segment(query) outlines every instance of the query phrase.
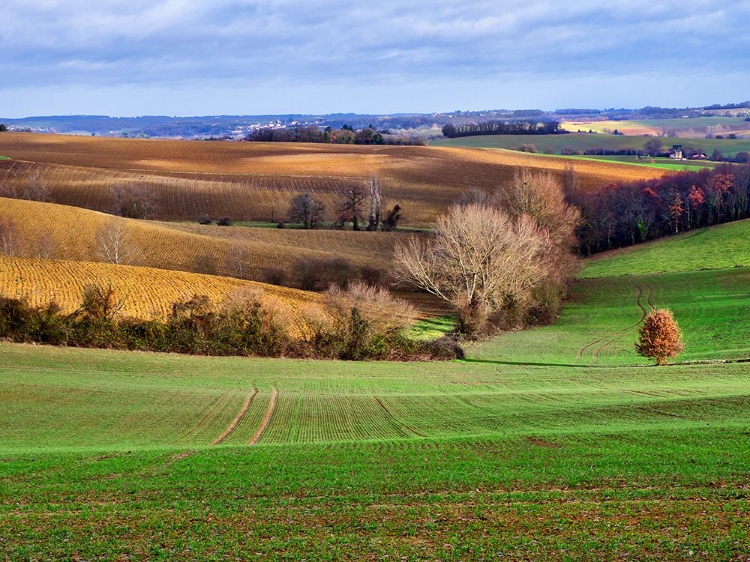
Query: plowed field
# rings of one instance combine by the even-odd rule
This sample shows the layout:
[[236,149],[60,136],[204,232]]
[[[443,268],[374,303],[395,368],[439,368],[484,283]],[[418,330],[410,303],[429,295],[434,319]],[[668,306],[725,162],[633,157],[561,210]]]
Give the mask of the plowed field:
[[[194,220],[204,216],[215,218],[227,216],[236,220],[279,220],[285,218],[290,198],[304,191],[313,192],[325,203],[329,220],[334,217],[339,194],[351,182],[376,176],[381,180],[387,204],[401,204],[404,210],[405,225],[427,226],[466,190],[472,188],[491,190],[511,178],[519,167],[544,169],[561,174],[565,161],[507,151],[425,147],[384,147],[307,144],[204,142],[109,139],[53,135],[5,134],[0,137],[0,152],[14,160],[0,162],[0,181],[22,192],[32,178],[40,178],[50,190],[51,201],[110,212],[113,206],[110,189],[113,185],[141,184],[149,186],[158,202],[154,217],[169,220]],[[612,181],[657,177],[661,171],[609,163],[581,162],[576,164],[582,189],[597,189]]]

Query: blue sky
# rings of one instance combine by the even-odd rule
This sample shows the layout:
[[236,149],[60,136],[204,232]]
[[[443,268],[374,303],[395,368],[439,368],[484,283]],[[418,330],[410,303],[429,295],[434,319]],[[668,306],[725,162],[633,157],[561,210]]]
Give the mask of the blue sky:
[[58,114],[173,115],[358,112],[363,113],[420,112],[509,108],[685,106],[750,100],[750,1],[694,0],[631,0],[627,2],[543,0],[508,1],[449,0],[4,0],[0,10],[0,117]]

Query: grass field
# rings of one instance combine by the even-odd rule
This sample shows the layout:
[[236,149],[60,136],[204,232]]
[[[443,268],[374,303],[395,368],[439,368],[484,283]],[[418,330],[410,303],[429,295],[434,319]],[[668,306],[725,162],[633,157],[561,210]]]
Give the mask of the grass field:
[[612,252],[585,260],[583,269],[559,320],[554,325],[533,330],[505,334],[477,348],[471,355],[476,359],[513,363],[536,363],[570,365],[630,365],[642,363],[643,359],[635,354],[634,346],[640,321],[652,307],[670,308],[684,331],[685,351],[679,359],[686,361],[750,358],[750,344],[746,336],[750,327],[750,269],[736,266],[750,265],[750,221],[740,221],[696,231],[650,243]]
[[[343,560],[380,559],[466,560],[471,559],[551,560],[660,559],[744,560],[750,553],[749,503],[750,464],[750,363],[735,361],[750,358],[750,276],[734,262],[746,255],[743,238],[748,223],[735,223],[588,261],[560,322],[547,328],[507,334],[468,349],[468,361],[394,364],[194,357],[0,344],[0,553],[8,559],[246,559],[250,558]],[[672,307],[684,331],[686,350],[680,361],[704,361],[654,368],[633,352],[636,327],[650,305]],[[442,331],[451,320],[443,318],[416,331]],[[737,240],[717,261],[716,249]],[[684,272],[661,273],[665,267],[683,266]],[[628,260],[627,276],[618,261]]]
[[[615,150],[643,150],[643,145],[648,139],[641,136],[632,136],[579,133],[555,135],[496,135],[442,139],[431,142],[432,146],[448,147],[495,148],[512,150],[524,144],[533,144],[540,153],[548,152],[559,155],[563,147],[582,151],[599,148]],[[661,140],[666,148],[679,143],[685,148],[700,150],[710,156],[716,148],[725,156],[733,156],[741,151],[750,152],[750,139],[736,139],[674,138],[665,138]]]

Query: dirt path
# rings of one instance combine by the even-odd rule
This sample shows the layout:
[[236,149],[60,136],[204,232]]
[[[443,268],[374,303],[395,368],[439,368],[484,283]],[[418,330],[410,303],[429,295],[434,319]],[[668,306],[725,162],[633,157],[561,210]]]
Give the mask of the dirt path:
[[254,398],[258,394],[258,389],[254,388],[252,392],[248,396],[240,411],[221,436],[213,441],[212,445],[217,445],[222,443],[236,428],[249,408]]
[[277,389],[274,387],[270,403],[266,413],[257,431],[247,444],[249,446],[256,444],[263,434],[271,420],[279,393]]

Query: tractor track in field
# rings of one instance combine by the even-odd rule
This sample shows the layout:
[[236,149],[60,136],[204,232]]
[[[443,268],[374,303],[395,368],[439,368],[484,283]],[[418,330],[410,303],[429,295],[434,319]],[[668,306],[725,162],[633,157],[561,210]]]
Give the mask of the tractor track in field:
[[400,427],[417,436],[422,437],[426,437],[425,435],[418,432],[409,426],[398,421],[395,417],[380,399],[374,395],[373,397],[380,407],[385,413],[388,418],[396,427]]
[[248,441],[247,445],[250,446],[255,445],[262,436],[270,422],[275,409],[276,404],[279,393],[277,389],[274,387],[272,397],[265,415],[258,429],[251,439]]
[[642,300],[645,294],[646,301],[650,308],[655,308],[652,302],[653,294],[653,288],[649,285],[645,283],[640,284],[632,283],[637,290],[636,301],[636,305],[641,311],[641,317],[638,321],[620,329],[598,338],[581,347],[578,351],[577,358],[582,358],[585,351],[593,346],[597,345],[592,352],[593,357],[598,357],[601,350],[610,345],[615,341],[624,333],[636,327],[641,324],[649,312],[647,308],[643,305]]
[[208,419],[221,405],[221,397],[216,402],[203,417],[199,422],[179,439],[183,439],[189,437],[199,430]]
[[253,400],[258,393],[258,389],[254,388],[252,392],[247,397],[241,409],[224,432],[216,439],[212,443],[212,445],[219,445],[234,431],[239,424],[249,408]]

